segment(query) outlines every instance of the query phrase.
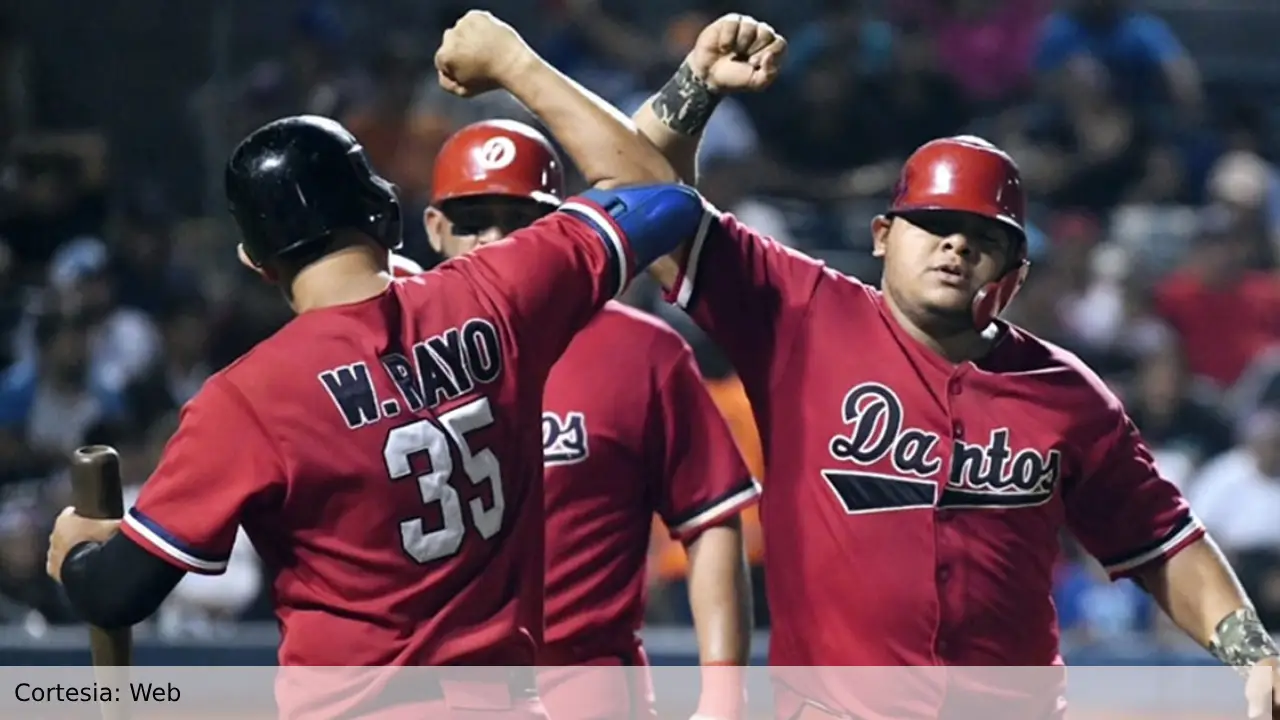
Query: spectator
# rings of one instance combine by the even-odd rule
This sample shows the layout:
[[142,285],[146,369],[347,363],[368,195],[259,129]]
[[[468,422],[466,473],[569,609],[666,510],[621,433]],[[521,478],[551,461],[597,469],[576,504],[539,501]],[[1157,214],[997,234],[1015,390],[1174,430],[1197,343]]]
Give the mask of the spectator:
[[687,36],[689,29],[695,34],[701,28],[685,18],[722,14],[711,9],[717,3],[700,0],[689,7],[690,15],[677,17],[667,28],[678,30],[674,36],[656,38],[642,31],[635,23],[638,6],[632,3],[597,0],[549,0],[543,4],[553,28],[545,44],[548,60],[608,101],[618,104],[622,99],[637,91],[637,81],[681,60],[684,55],[668,52],[669,45],[692,45]]
[[42,284],[49,260],[63,244],[78,236],[100,233],[106,214],[106,141],[95,132],[34,134],[17,138],[9,148],[5,171],[8,176],[3,212],[0,216],[0,237],[4,237],[20,270],[17,280],[25,284]]
[[352,67],[347,56],[347,26],[335,0],[302,0],[286,26],[275,30],[286,50],[278,56],[263,59],[253,64],[246,73],[231,80],[216,77],[194,92],[189,103],[190,117],[200,141],[207,182],[221,184],[223,164],[233,145],[255,128],[282,116],[305,113],[341,118],[364,91],[364,80]]
[[1280,276],[1247,269],[1251,245],[1242,237],[1234,214],[1221,208],[1209,208],[1202,216],[1199,237],[1183,268],[1164,280],[1157,290],[1157,311],[1178,336],[1192,374],[1212,381],[1222,390],[1228,390],[1262,352],[1280,339]]
[[1272,267],[1280,265],[1280,171],[1267,158],[1271,135],[1265,112],[1254,103],[1240,103],[1229,109],[1224,127],[1224,153],[1209,171],[1208,192],[1211,201],[1220,203],[1253,217],[1253,223],[1263,236],[1263,240],[1271,244],[1269,254]]
[[1112,584],[1099,563],[1081,550],[1069,539],[1064,545],[1064,559],[1056,569],[1053,598],[1064,645],[1077,647],[1102,645],[1114,647],[1134,644],[1142,636],[1152,633],[1156,627],[1157,610],[1149,595],[1128,578]]
[[874,74],[888,70],[893,43],[893,29],[888,23],[870,16],[863,0],[821,0],[813,18],[806,20],[789,38],[788,55],[780,71],[784,80],[804,74],[814,61],[833,50],[846,51],[854,69],[860,73]]
[[1089,73],[1102,73],[1113,87],[1117,100],[1128,107],[1142,107],[1170,98],[1188,113],[1199,113],[1203,101],[1199,75],[1196,65],[1167,24],[1157,16],[1130,8],[1130,0],[1071,0],[1067,9],[1053,13],[1044,26],[1036,56],[1036,69],[1051,78],[1068,69],[1078,71],[1084,66],[1090,66]]
[[120,279],[112,273],[105,243],[95,238],[80,238],[65,247],[55,258],[51,267],[50,287],[60,312],[80,316],[88,325],[90,360],[90,371],[98,384],[104,387],[122,388],[135,379],[150,365],[160,351],[160,336],[153,320],[137,308],[123,306],[118,302],[117,289]]
[[1094,261],[1103,238],[1101,225],[1087,213],[1064,213],[1054,217],[1046,226],[1052,245],[1052,262],[1047,271],[1059,276],[1063,284],[1057,310],[1065,330],[1078,351],[1083,348],[1095,352],[1109,349],[1118,335],[1122,303],[1119,288],[1129,271],[1124,257],[1114,257],[1104,266]]
[[163,197],[147,188],[143,188],[131,195],[116,215],[109,234],[112,250],[109,272],[115,280],[117,298],[121,307],[136,309],[155,317],[181,296],[199,286],[200,280],[189,266],[190,259],[185,263],[176,261],[174,254],[174,217]]
[[24,479],[46,477],[62,466],[68,453],[83,444],[88,432],[102,423],[124,418],[124,401],[118,390],[103,385],[90,371],[88,326],[83,319],[52,314],[39,317],[35,325],[36,355],[11,365],[0,377],[0,472],[11,481]]
[[208,349],[208,307],[197,295],[170,306],[163,317],[164,350],[155,359],[151,367],[129,386],[127,393],[135,422],[145,427],[167,414],[178,410],[194,396],[212,372]]
[[1029,94],[1032,80],[1032,65],[1039,29],[1047,14],[1047,3],[1043,0],[896,0],[896,15],[902,21],[920,23],[936,38],[939,67],[955,81],[969,103],[986,111],[1001,110],[1011,101]]
[[1232,442],[1232,428],[1211,401],[1197,394],[1179,349],[1174,344],[1141,358],[1135,392],[1128,399],[1127,405],[1131,418],[1147,440],[1162,475],[1186,491],[1195,473],[1204,462],[1228,450]]
[[887,72],[861,78],[848,92],[847,102],[859,107],[876,107],[876,120],[865,120],[851,131],[862,134],[868,150],[866,158],[853,172],[846,174],[840,184],[842,190],[854,196],[883,196],[890,192],[903,162],[917,147],[935,138],[957,134],[967,125],[972,116],[970,104],[953,77],[943,70],[937,51],[937,37],[922,25],[913,24],[901,26],[893,47],[892,60]]
[[1259,549],[1280,550],[1280,461],[1280,410],[1263,410],[1254,414],[1242,428],[1240,445],[1215,459],[1206,465],[1190,487],[1189,500],[1194,511],[1213,535],[1220,547],[1230,557],[1243,551]]
[[243,116],[245,132],[259,125],[264,115],[269,119],[292,112],[300,112],[329,116],[340,116],[360,94],[362,82],[349,66],[346,54],[348,32],[343,18],[336,3],[331,0],[303,0],[300,8],[292,17],[286,51],[282,57],[258,63],[249,74],[242,98],[247,103],[242,107],[249,112]]
[[842,50],[831,50],[815,58],[804,75],[775,91],[780,96],[760,114],[773,188],[781,193],[817,200],[829,200],[886,193],[892,185],[902,160],[923,141],[960,131],[970,115],[955,84],[937,70],[930,37],[919,28],[907,28],[896,39],[892,69],[888,76],[859,76]]
[[1261,546],[1239,550],[1234,555],[1233,564],[1242,585],[1248,595],[1253,601],[1264,626],[1273,630],[1280,627],[1280,547],[1270,546]]
[[1102,217],[1110,208],[1134,195],[1160,200],[1175,196],[1180,186],[1177,171],[1154,175],[1150,171],[1156,167],[1158,140],[1149,124],[1119,97],[1106,75],[1090,64],[1077,64],[1064,71],[1059,103],[1046,108],[1050,112],[1028,128],[1029,139],[1034,148],[1027,151],[1027,183],[1054,207],[1083,210]]

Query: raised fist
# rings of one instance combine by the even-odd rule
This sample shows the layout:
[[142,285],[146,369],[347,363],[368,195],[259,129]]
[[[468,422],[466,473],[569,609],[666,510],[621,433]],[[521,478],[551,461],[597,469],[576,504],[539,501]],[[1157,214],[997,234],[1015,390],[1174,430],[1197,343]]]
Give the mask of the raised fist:
[[455,95],[470,97],[504,86],[518,74],[521,64],[533,57],[533,52],[513,28],[487,11],[472,10],[468,12],[451,28],[445,31],[440,47],[434,56],[440,86]]
[[769,25],[748,16],[737,14],[728,14],[718,19],[702,30],[686,60],[695,76],[704,81],[711,90],[723,93],[742,91],[759,91],[769,86],[777,76],[781,59],[787,48],[786,40]]

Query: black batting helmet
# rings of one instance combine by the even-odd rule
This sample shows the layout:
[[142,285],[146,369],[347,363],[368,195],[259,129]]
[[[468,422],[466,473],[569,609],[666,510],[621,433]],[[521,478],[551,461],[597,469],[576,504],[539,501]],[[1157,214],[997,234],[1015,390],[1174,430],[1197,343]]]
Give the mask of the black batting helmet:
[[233,151],[225,170],[225,190],[230,209],[241,231],[245,253],[256,265],[325,242],[335,230],[346,229],[361,231],[392,251],[401,245],[401,213],[394,186],[373,171],[360,144],[351,133],[335,120],[317,116],[294,116],[270,122],[247,136]]

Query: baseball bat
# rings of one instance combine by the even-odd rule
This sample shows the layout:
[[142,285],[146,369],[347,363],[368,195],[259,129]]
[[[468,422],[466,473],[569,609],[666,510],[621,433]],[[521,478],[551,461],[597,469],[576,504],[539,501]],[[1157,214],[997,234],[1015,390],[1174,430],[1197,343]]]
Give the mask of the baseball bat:
[[[77,515],[93,519],[119,519],[123,517],[123,499],[118,451],[104,444],[77,448],[71,455],[71,476],[73,499]],[[125,691],[120,685],[128,675],[125,668],[132,664],[132,630],[128,628],[112,630],[89,626],[91,656],[96,678],[100,684]],[[128,717],[127,702],[100,704],[103,720],[124,720]]]

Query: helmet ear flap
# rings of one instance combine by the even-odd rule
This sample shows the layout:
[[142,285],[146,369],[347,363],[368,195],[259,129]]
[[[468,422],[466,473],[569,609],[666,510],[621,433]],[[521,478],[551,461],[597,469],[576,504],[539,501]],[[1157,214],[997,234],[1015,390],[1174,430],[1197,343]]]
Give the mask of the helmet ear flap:
[[262,261],[256,257],[252,248],[246,243],[238,243],[237,250],[240,255],[242,260],[256,269],[262,269]]
[[1017,267],[1011,269],[998,279],[986,285],[975,295],[972,306],[972,313],[975,327],[980,330],[985,328],[1009,305],[1024,283],[1029,272],[1030,262],[1024,258],[1019,263]]
[[396,185],[377,174],[370,165],[362,147],[357,144],[348,154],[365,189],[369,205],[369,226],[363,229],[377,239],[380,244],[391,250],[399,249],[402,245],[403,218]]
[[377,238],[388,250],[398,250],[403,244],[402,236],[403,228],[403,219],[402,208],[393,190],[392,190],[388,200],[380,215],[375,229]]

